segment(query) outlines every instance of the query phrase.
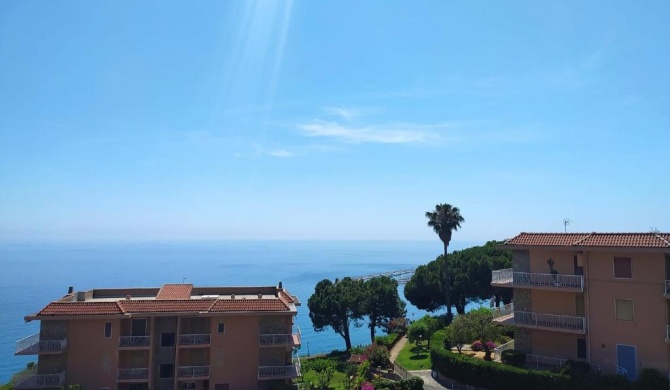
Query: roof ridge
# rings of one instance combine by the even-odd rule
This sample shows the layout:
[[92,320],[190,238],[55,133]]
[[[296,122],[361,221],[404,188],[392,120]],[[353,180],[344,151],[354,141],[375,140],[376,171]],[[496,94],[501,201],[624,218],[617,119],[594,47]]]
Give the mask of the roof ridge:
[[114,302],[122,314],[127,314],[127,312],[124,307],[119,303],[122,301],[114,301]]
[[578,240],[573,243],[571,244],[575,246],[576,246],[581,242],[582,242],[591,237],[596,233],[594,232],[590,233],[578,233],[581,234],[585,234],[585,236]]
[[665,239],[658,233],[654,233],[655,236],[667,245],[670,246],[670,242]]

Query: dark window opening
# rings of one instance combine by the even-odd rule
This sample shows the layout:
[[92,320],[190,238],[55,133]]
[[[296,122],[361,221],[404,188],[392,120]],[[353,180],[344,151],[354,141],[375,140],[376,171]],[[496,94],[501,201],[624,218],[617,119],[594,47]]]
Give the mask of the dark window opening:
[[174,365],[172,364],[162,364],[160,365],[159,376],[161,378],[172,378],[174,373]]
[[175,344],[175,333],[170,332],[172,333],[162,333],[161,336],[161,347],[173,347]]
[[218,323],[217,332],[220,333],[224,333],[225,329],[224,323]]
[[104,337],[107,338],[111,338],[112,334],[112,323],[110,322],[105,322],[104,333]]
[[632,265],[631,258],[627,257],[614,257],[614,278],[632,278]]
[[583,338],[578,338],[577,341],[577,357],[581,359],[587,359],[587,355],[586,340]]

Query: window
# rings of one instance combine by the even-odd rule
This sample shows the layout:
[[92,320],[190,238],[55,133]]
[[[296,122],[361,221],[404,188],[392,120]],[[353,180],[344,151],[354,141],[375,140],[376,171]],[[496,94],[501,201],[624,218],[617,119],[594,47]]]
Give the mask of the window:
[[167,333],[162,333],[161,336],[161,347],[173,347],[175,344],[175,333],[171,332]]
[[110,322],[105,322],[104,329],[104,337],[107,338],[111,338],[112,336],[112,323]]
[[184,390],[195,390],[196,388],[196,383],[194,382],[183,382],[181,385],[181,389]]
[[577,341],[577,358],[582,359],[587,359],[586,352],[586,340],[583,338],[578,338]]
[[219,334],[223,334],[225,330],[225,326],[223,322],[219,322],[217,327],[217,331]]
[[614,278],[632,278],[632,269],[631,258],[627,257],[614,257]]
[[214,390],[228,390],[230,389],[229,384],[215,384],[214,388],[216,389]]
[[174,365],[172,364],[161,364],[160,366],[159,373],[159,377],[163,379],[166,378],[172,378],[174,373]]
[[633,321],[634,317],[634,309],[633,300],[625,299],[615,299],[616,315],[616,319],[618,320]]

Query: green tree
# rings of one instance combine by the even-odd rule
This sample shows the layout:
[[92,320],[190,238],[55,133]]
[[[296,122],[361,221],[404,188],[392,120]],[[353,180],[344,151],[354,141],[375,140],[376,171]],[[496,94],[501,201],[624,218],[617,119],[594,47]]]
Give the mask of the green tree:
[[430,339],[434,333],[440,329],[440,321],[436,318],[429,315],[426,315],[421,318],[413,322],[408,330],[408,337],[412,342],[411,336],[409,334],[412,330],[412,325],[418,329],[414,331],[416,333],[415,336],[421,335],[422,339],[428,341],[428,346],[430,346]]
[[442,268],[443,262],[441,261],[442,255],[435,260],[428,263],[429,264],[418,266],[413,275],[405,285],[404,290],[404,296],[411,304],[422,310],[426,310],[432,312],[445,305],[445,299],[442,276],[443,272]]
[[364,282],[363,293],[361,297],[363,314],[368,317],[370,330],[371,342],[374,342],[375,334],[376,327],[386,327],[395,318],[404,316],[406,312],[405,308],[405,304],[400,298],[398,292],[398,284],[396,280],[386,276],[380,276],[371,278]]
[[363,287],[363,282],[346,277],[340,281],[336,279],[334,283],[327,279],[320,281],[315,287],[315,292],[308,300],[309,315],[315,331],[319,332],[325,330],[326,327],[330,327],[344,339],[347,350],[351,350],[350,325],[363,317],[361,299]]
[[506,328],[493,322],[493,315],[491,310],[485,308],[481,308],[469,312],[463,315],[459,315],[448,327],[448,333],[453,339],[458,341],[467,340],[471,342],[475,340],[482,340],[485,355],[484,360],[491,360],[491,351],[488,345],[488,341],[493,341],[499,339],[501,335],[505,332]]
[[426,339],[429,333],[428,327],[425,322],[415,321],[409,326],[407,336],[409,341],[414,343],[418,345],[418,341]]
[[[448,246],[451,240],[453,231],[457,231],[465,220],[461,215],[459,209],[449,204],[437,204],[433,212],[426,212],[425,215],[428,219],[427,225],[431,227],[438,235],[444,246],[444,261],[448,264],[447,258],[448,254]],[[447,309],[447,321],[449,322],[452,318],[450,290],[450,277],[447,266],[444,271],[444,288],[445,302]]]

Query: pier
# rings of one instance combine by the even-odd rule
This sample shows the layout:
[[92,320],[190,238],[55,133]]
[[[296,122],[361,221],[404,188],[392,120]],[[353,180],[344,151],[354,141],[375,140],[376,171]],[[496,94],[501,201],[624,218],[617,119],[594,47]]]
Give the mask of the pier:
[[375,277],[382,276],[387,276],[396,280],[400,284],[404,284],[408,282],[414,273],[415,269],[406,269],[404,270],[399,270],[387,272],[366,275],[362,276],[354,277],[353,280],[367,280]]

